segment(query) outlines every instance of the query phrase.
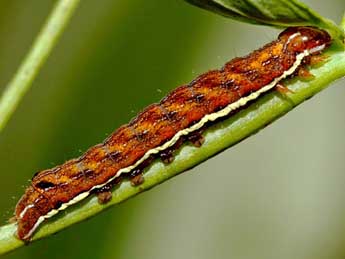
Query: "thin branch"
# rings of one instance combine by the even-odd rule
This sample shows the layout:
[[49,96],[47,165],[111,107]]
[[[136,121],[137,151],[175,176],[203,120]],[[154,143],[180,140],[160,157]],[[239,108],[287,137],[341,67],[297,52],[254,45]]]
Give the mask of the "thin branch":
[[[100,212],[113,205],[121,202],[159,184],[172,177],[191,168],[227,148],[235,144],[256,132],[294,108],[297,105],[301,103],[326,87],[335,80],[345,76],[345,55],[342,46],[333,46],[328,52],[329,60],[323,65],[311,70],[315,77],[308,82],[300,80],[296,78],[288,82],[288,86],[293,92],[287,96],[283,96],[277,92],[273,91],[261,97],[254,103],[245,109],[231,117],[210,127],[205,133],[205,142],[201,148],[196,148],[190,145],[186,144],[179,150],[173,163],[169,165],[165,165],[157,159],[145,172],[144,175],[145,180],[143,184],[133,188],[128,181],[125,181],[116,188],[113,192],[113,198],[108,204],[104,205],[98,204],[96,197],[92,197],[78,204],[67,209],[66,213],[62,213],[43,224],[33,238],[35,240],[49,236],[73,224],[95,215]],[[14,234],[16,230],[16,224],[10,224],[0,228],[0,255],[23,245],[24,243],[15,238]]]
[[30,87],[35,77],[38,73],[41,67],[58,41],[59,38],[71,17],[80,0],[59,0],[56,4],[41,31],[34,42],[30,50],[12,79],[6,87],[0,100],[0,131],[3,129],[23,97]]

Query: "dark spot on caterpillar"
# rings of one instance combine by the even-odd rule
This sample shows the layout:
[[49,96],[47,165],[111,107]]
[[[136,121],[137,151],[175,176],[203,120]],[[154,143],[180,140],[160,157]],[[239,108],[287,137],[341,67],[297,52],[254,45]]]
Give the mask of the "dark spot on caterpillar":
[[135,134],[137,139],[141,142],[145,140],[145,137],[148,135],[149,131],[147,130],[143,130],[145,131],[136,132],[136,134]]
[[151,157],[148,157],[145,161],[144,160],[138,168],[142,168],[143,169],[150,165],[154,160],[156,158],[153,156],[149,156]]
[[63,203],[61,201],[57,201],[54,207],[54,209],[57,209],[61,207]]
[[278,60],[279,62],[280,56],[274,55],[275,56],[270,56],[269,58],[265,60],[261,63],[263,68],[264,67],[265,67],[269,65],[277,63]]
[[133,170],[132,170],[129,174],[130,179],[132,177],[138,176],[137,175],[142,173],[143,169],[141,168],[137,168]]
[[187,137],[181,137],[173,146],[166,149],[160,152],[158,156],[160,157],[163,163],[167,165],[168,164],[172,163],[174,160],[174,151],[178,149],[183,143]]
[[56,186],[54,185],[56,184],[46,181],[43,180],[34,185],[38,188],[41,189],[48,189]]
[[167,110],[162,102],[157,106],[161,109],[161,110],[163,114],[162,116],[162,120],[174,121],[175,120],[179,118],[177,116],[178,114],[176,110]]
[[93,193],[97,194],[110,191],[113,187],[115,185],[121,182],[123,178],[124,177],[120,176],[119,177],[110,182],[103,186],[99,188],[94,189],[90,192]]
[[254,81],[259,78],[260,75],[258,71],[256,70],[249,70],[244,73],[248,80],[250,81]]
[[115,152],[107,153],[106,156],[115,162],[121,157],[121,152],[119,151],[113,151]]
[[201,102],[205,99],[205,95],[200,93],[196,92],[192,85],[188,85],[190,86],[188,88],[191,93],[191,95],[190,102],[194,102],[196,101],[198,103],[203,103]]
[[95,171],[90,169],[85,169],[85,170],[81,172],[86,178],[88,178],[92,177],[95,173]]
[[169,120],[174,120],[178,118],[177,115],[177,111],[169,111],[167,114],[167,118],[171,119]]
[[195,98],[195,99],[198,103],[202,102],[203,99],[204,101],[205,97],[203,94],[196,94],[194,98]]
[[[223,82],[221,86],[227,89],[231,89],[238,90],[239,88],[238,84],[237,86],[234,79],[229,79],[231,80],[226,80],[228,81]],[[235,89],[236,88],[238,89]]]

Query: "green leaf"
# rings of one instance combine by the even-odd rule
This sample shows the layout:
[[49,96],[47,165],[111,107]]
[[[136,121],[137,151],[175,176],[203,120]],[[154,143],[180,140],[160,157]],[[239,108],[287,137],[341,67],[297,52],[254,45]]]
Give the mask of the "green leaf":
[[324,18],[316,12],[304,4],[296,0],[185,0],[188,2],[199,7],[236,20],[253,24],[268,25],[283,28],[281,27],[302,26],[315,26],[326,30],[331,33],[333,37],[341,40],[344,39],[344,32],[330,20]]

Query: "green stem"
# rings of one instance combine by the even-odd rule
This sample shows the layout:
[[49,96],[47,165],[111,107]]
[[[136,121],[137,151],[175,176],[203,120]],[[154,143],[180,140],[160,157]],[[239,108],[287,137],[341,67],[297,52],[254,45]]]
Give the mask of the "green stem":
[[56,4],[41,31],[35,40],[30,50],[12,79],[6,87],[0,100],[0,131],[3,129],[23,97],[30,87],[34,79],[55,45],[71,17],[80,0],[59,0]]
[[[326,87],[335,80],[345,76],[345,53],[342,46],[333,46],[328,52],[329,60],[323,65],[311,70],[315,77],[309,81],[302,81],[297,78],[286,82],[293,93],[283,96],[280,93],[273,91],[261,97],[255,102],[245,109],[231,117],[212,126],[205,131],[205,142],[201,148],[196,148],[186,143],[177,153],[174,162],[169,165],[165,165],[157,159],[144,173],[145,182],[138,187],[132,187],[128,181],[125,181],[115,188],[112,200],[105,205],[101,205],[97,202],[97,198],[93,196],[78,204],[67,209],[67,213],[62,213],[44,223],[34,235],[33,240],[49,236],[73,224],[95,215],[100,212],[113,205],[121,202],[143,191],[153,187],[178,174],[186,170],[191,168],[214,155],[248,137],[291,110],[297,105],[301,103]],[[15,238],[16,224],[9,224],[0,228],[0,253],[1,255],[25,244]]]
[[342,20],[340,24],[340,27],[343,31],[345,34],[345,12],[342,18]]

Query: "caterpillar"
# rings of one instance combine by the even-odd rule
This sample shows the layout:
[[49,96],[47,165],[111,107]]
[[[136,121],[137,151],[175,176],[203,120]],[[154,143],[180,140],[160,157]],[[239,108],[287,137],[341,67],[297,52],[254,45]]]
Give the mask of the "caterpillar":
[[177,149],[182,142],[188,140],[197,146],[201,146],[203,141],[201,130],[208,125],[231,114],[276,86],[285,78],[295,76],[305,65],[311,63],[312,57],[316,57],[331,44],[331,37],[326,31],[312,27],[291,27],[281,32],[276,40],[244,57],[236,58],[225,64],[223,68],[207,72],[199,76],[190,83],[176,88],[158,103],[150,105],[127,124],[119,128],[102,143],[88,149],[81,157],[70,160],[56,167],[38,172],[34,175],[30,184],[16,206],[15,211],[15,218],[17,225],[17,237],[26,242],[30,240],[34,232],[43,221],[72,205],[84,199],[92,193],[96,193],[101,203],[107,202],[111,197],[109,190],[126,176],[130,178],[133,184],[138,185],[144,180],[141,171],[156,157],[160,157],[166,164],[173,161],[173,151]]

